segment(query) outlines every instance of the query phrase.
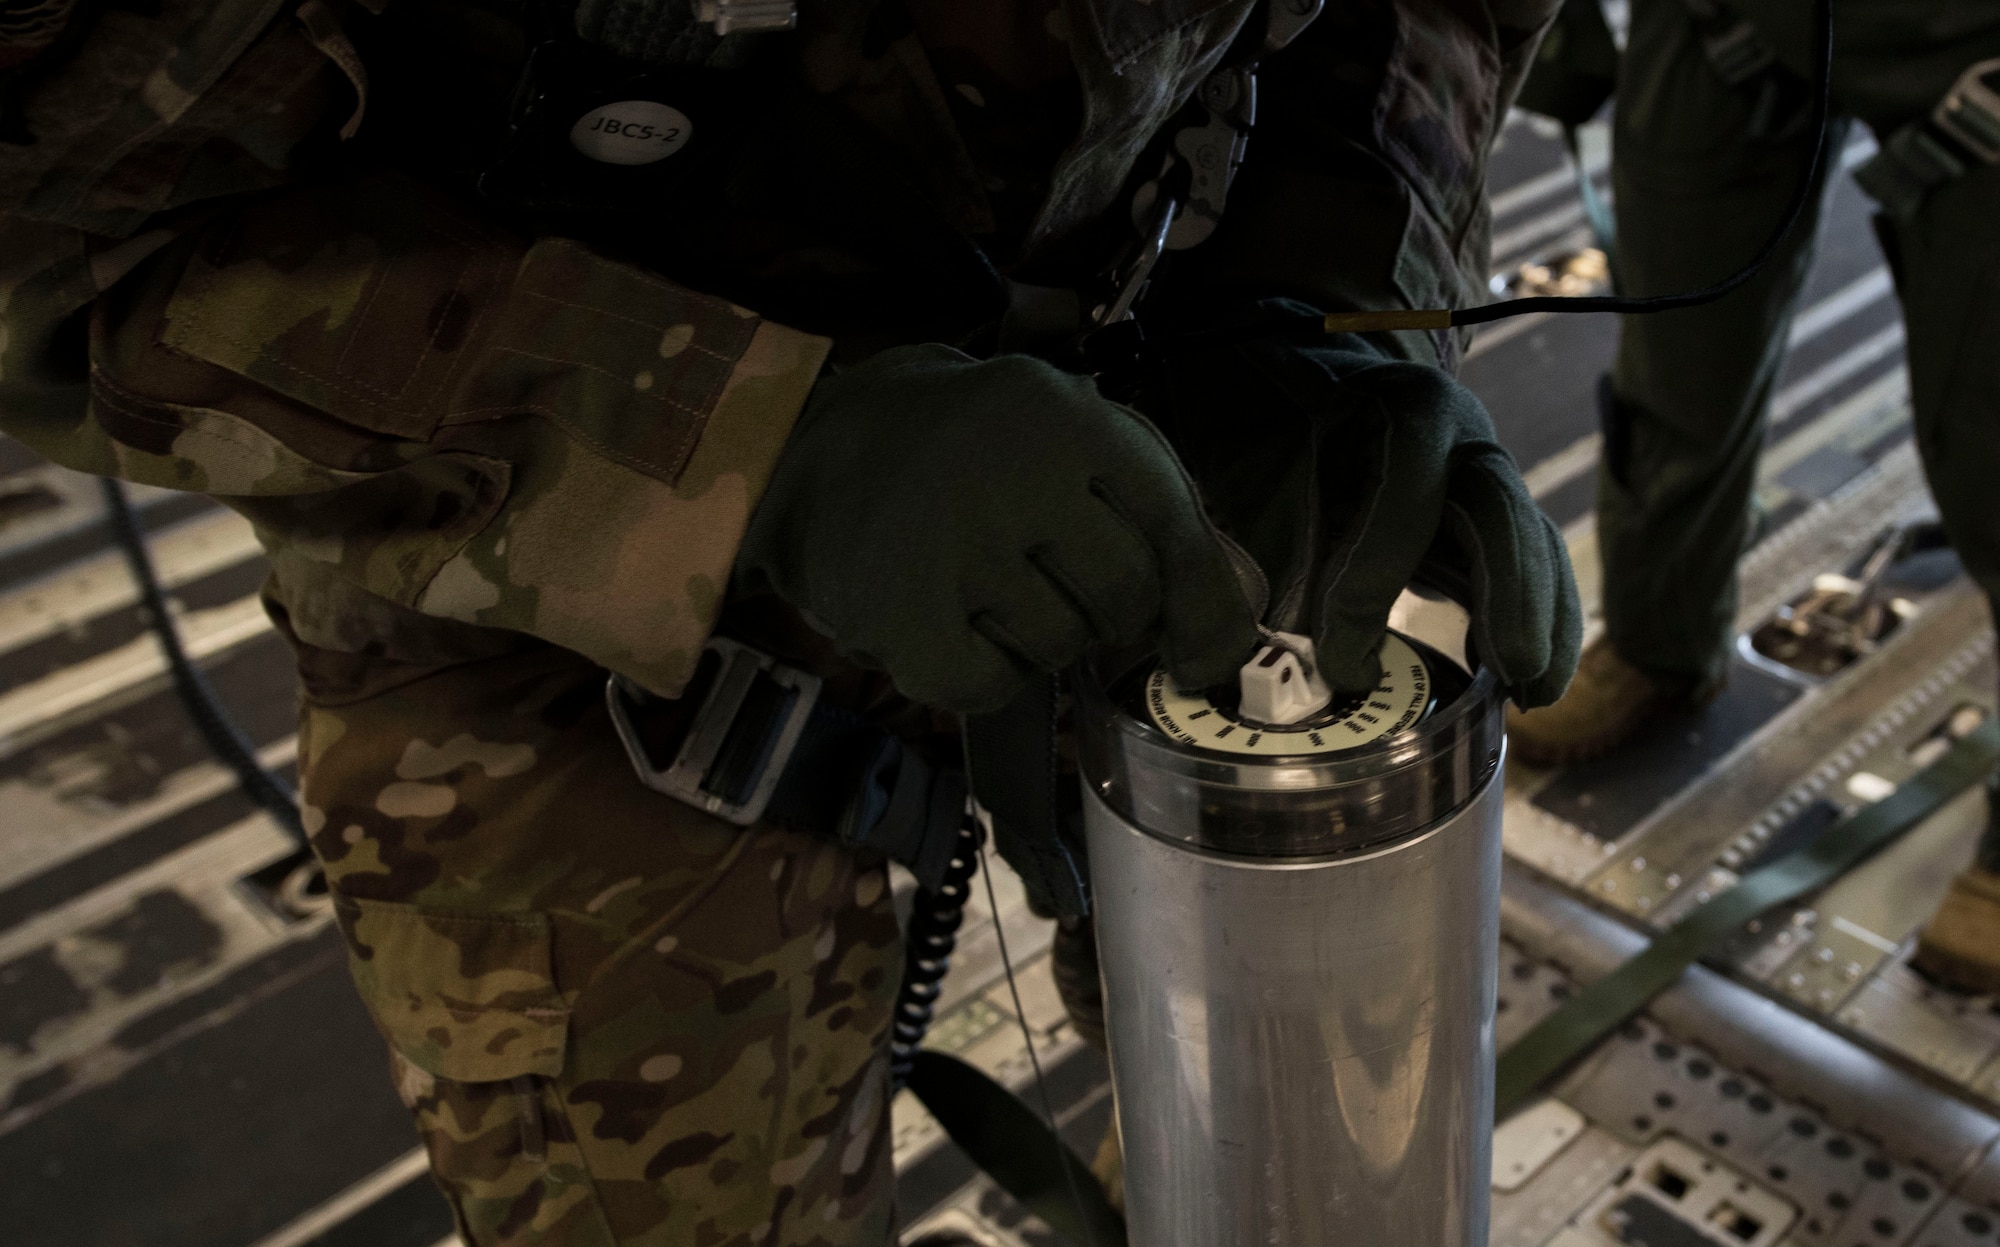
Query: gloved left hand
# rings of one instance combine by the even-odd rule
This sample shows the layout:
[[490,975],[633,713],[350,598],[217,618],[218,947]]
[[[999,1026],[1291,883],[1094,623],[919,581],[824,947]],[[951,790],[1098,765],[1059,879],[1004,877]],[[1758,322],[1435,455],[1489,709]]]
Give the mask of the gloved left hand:
[[[1581,645],[1581,612],[1562,534],[1535,504],[1478,398],[1439,368],[1391,357],[1362,338],[1281,332],[1164,352],[1162,384],[1140,404],[1167,435],[1197,479],[1218,526],[1249,550],[1272,580],[1269,625],[1312,634],[1328,681],[1347,692],[1371,687],[1378,677],[1376,656],[1391,606],[1435,547],[1461,566],[1470,585],[1473,643],[1511,696],[1526,708],[1558,698],[1573,673]],[[1273,301],[1237,310],[1233,322],[1309,324],[1319,314],[1298,304]]]
[[750,589],[767,588],[806,613],[849,654],[888,673],[904,696],[935,708],[975,714],[1003,708],[1038,676],[1063,669],[1096,644],[1154,645],[1179,680],[1199,685],[1230,678],[1257,646],[1255,622],[1230,553],[1203,512],[1191,479],[1159,433],[1137,413],[1105,399],[1091,382],[1024,355],[976,360],[941,344],[895,347],[819,383],[751,518],[737,557],[737,574]]

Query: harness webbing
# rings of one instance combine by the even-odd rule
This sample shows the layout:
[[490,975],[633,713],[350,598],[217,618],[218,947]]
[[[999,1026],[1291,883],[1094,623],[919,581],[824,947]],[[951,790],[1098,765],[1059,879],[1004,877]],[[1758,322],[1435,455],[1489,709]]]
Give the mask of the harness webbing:
[[1762,866],[1655,938],[1650,946],[1598,981],[1577,992],[1500,1056],[1496,1084],[1496,1120],[1502,1120],[1524,1105],[1547,1080],[1567,1067],[1675,982],[1685,970],[1750,921],[1774,908],[1819,890],[1921,822],[1987,774],[2000,759],[2000,720],[1991,719],[1955,743],[1943,757],[1899,786],[1894,793],[1835,824],[1813,842]]

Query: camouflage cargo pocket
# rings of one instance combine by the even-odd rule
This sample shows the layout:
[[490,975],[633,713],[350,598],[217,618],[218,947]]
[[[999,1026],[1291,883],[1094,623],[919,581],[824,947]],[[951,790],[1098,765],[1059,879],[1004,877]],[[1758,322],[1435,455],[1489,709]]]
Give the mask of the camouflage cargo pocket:
[[608,1247],[614,1243],[554,1085],[565,1060],[569,1011],[550,974],[551,928],[546,915],[470,916],[427,910],[413,905],[341,898],[337,910],[349,940],[354,980],[389,1045],[399,1091],[412,1112],[468,1247],[525,1244]]
[[292,191],[253,210],[229,213],[207,228],[166,309],[162,345],[244,377],[319,412],[363,429],[413,441],[427,441],[454,402],[454,392],[519,261],[519,244],[456,211],[450,200],[413,181],[380,176]]

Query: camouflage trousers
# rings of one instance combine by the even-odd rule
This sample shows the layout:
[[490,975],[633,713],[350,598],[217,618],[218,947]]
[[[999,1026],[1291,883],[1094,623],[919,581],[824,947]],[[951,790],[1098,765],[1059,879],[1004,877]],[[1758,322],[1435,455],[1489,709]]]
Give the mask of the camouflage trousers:
[[536,1244],[559,1247],[883,1244],[889,1236],[893,1193],[885,1040],[903,955],[885,869],[861,865],[831,842],[766,826],[743,830],[643,788],[633,776],[604,709],[603,672],[567,650],[542,646],[438,669],[379,664],[331,687],[308,671],[301,746],[306,825],[325,864],[359,990],[388,1042],[394,1074],[469,1247]]

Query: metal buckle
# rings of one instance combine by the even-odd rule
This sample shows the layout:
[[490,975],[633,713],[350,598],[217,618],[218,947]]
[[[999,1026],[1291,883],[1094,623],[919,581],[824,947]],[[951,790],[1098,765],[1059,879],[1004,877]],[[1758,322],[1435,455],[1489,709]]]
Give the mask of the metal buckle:
[[1974,64],[1963,72],[1933,111],[1932,120],[1937,127],[1977,158],[1988,164],[2000,163],[2000,88],[2000,57]]
[[700,0],[697,10],[698,20],[711,24],[719,37],[735,33],[794,29],[797,19],[797,6],[794,0]]
[[670,763],[662,768],[652,755],[632,712],[653,696],[622,675],[611,675],[605,694],[612,720],[639,780],[648,787],[740,826],[756,822],[769,804],[816,703],[823,681],[746,644],[712,636],[703,647],[721,662]]

